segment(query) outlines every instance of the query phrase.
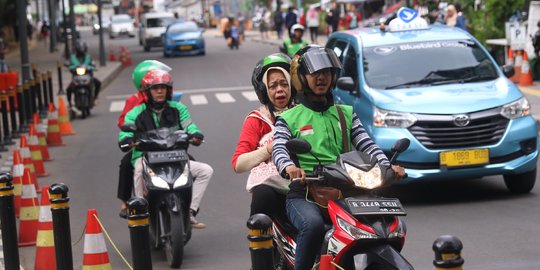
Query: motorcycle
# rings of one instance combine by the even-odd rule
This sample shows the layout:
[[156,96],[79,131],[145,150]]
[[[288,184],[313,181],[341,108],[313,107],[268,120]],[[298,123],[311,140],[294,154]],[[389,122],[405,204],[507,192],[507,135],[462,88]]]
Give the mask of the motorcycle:
[[184,247],[191,238],[192,229],[189,217],[189,207],[191,202],[193,178],[190,172],[189,156],[187,150],[191,139],[191,135],[182,130],[177,130],[173,128],[164,128],[143,132],[137,132],[135,126],[131,124],[122,125],[122,130],[135,133],[135,149],[144,152],[142,159],[144,184],[146,189],[146,198],[149,203],[149,218],[150,236],[153,248],[159,250],[164,249],[167,261],[171,268],[179,268],[183,262]]
[[[324,186],[334,187],[342,191],[343,199],[328,202],[327,209],[321,209],[328,214],[326,218],[331,221],[325,225],[326,232],[320,256],[315,263],[322,269],[342,269],[395,270],[414,269],[410,264],[400,253],[405,241],[406,231],[406,225],[402,217],[407,215],[399,199],[378,197],[375,193],[377,189],[392,182],[394,177],[390,167],[379,164],[377,158],[358,151],[352,151],[340,155],[335,164],[317,166],[312,174],[306,177],[306,182],[312,182]],[[274,257],[276,264],[286,264],[287,269],[294,269],[295,239],[298,232],[290,222],[277,217],[273,219],[273,229],[274,245],[277,252]],[[294,139],[286,143],[287,150],[294,154],[310,153],[311,145],[304,140]],[[390,161],[394,162],[398,154],[407,149],[410,143],[409,139],[400,139],[392,148],[393,155]]]
[[81,116],[83,119],[90,115],[90,109],[94,106],[95,86],[93,82],[92,71],[92,67],[84,65],[80,65],[69,71],[73,74],[72,80],[72,84],[75,97],[75,107],[81,112]]

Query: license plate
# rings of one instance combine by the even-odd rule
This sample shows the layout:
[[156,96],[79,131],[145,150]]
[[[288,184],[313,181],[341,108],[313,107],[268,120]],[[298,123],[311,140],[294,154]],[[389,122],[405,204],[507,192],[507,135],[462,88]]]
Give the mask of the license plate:
[[450,168],[455,167],[463,167],[480,165],[489,164],[489,149],[471,149],[469,150],[462,150],[442,152],[440,154],[440,165]]
[[352,215],[407,215],[399,200],[394,198],[389,199],[387,198],[363,199],[350,198],[346,198],[345,200],[350,210]]
[[189,156],[188,156],[186,151],[184,150],[176,150],[172,151],[166,151],[152,152],[148,152],[147,156],[148,158],[148,162],[152,164],[158,163],[173,162],[185,160],[189,160]]
[[179,45],[179,50],[191,50],[192,48],[192,46],[190,45],[181,45],[180,47]]

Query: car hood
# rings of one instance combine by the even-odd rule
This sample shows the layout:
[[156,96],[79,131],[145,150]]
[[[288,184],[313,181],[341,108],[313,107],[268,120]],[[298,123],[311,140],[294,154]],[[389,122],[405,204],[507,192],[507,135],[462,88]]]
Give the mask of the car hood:
[[166,28],[167,27],[154,27],[150,28],[146,28],[145,32],[147,37],[158,37],[165,32]]
[[131,29],[133,28],[133,24],[131,23],[115,23],[111,24],[111,27],[116,28]]
[[168,34],[167,37],[171,39],[177,40],[184,39],[196,39],[200,37],[201,33],[202,32],[182,32],[184,33],[172,34]]
[[504,77],[492,81],[486,82],[445,85],[429,87],[414,88],[390,90],[381,90],[369,89],[374,105],[382,109],[393,111],[418,113],[427,114],[450,114],[479,111],[504,105],[522,97],[523,95],[516,86]]

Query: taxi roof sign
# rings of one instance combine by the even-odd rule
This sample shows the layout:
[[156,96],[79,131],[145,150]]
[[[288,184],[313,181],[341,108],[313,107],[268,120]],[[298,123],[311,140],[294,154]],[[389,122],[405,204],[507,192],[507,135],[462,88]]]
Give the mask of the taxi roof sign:
[[389,22],[389,30],[392,32],[403,31],[414,30],[429,29],[428,24],[426,20],[420,17],[417,11],[413,9],[403,7],[398,10],[396,18]]

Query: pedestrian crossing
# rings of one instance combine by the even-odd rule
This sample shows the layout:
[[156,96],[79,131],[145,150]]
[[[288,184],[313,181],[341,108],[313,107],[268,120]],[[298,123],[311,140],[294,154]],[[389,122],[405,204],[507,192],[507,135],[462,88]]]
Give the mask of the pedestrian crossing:
[[[258,101],[258,97],[254,91],[243,91],[239,92],[231,92],[233,93],[225,92],[216,93],[196,94],[182,94],[181,102],[188,106],[192,106],[209,105],[217,103],[224,104],[232,104],[238,102],[253,102]],[[125,104],[125,99],[120,100],[112,100],[109,107],[109,112],[121,112]]]

